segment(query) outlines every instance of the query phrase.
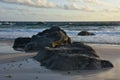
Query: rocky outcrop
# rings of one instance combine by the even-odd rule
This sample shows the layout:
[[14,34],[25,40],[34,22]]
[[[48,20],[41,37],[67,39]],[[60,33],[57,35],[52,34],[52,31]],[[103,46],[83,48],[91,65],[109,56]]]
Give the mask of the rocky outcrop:
[[26,52],[33,51],[37,51],[41,49],[42,48],[43,49],[45,47],[50,46],[48,47],[53,47],[64,46],[66,44],[71,44],[72,43],[70,37],[66,34],[67,33],[58,27],[52,27],[52,28],[44,30],[43,32],[39,32],[37,35],[33,35],[31,39],[31,42],[26,45],[25,50]]
[[77,34],[80,36],[92,36],[96,34],[86,31],[82,31]]
[[39,32],[38,34],[34,35],[30,38],[26,38],[22,37],[24,38],[21,37],[16,39],[15,40],[13,47],[15,50],[23,50],[27,52],[36,51],[38,51],[42,48],[47,47],[45,46],[54,47],[63,46],[65,44],[71,44],[72,43],[70,38],[66,33],[66,32],[58,27],[52,27],[52,28],[44,30],[43,32]]
[[66,33],[66,32],[58,27],[52,27],[52,28],[44,30],[43,32],[39,32],[38,34],[31,36],[33,37],[26,39],[28,38],[17,38],[15,41],[13,48],[16,50],[19,48],[20,48],[27,52],[38,51],[38,54],[33,58],[36,60],[40,62],[42,67],[43,66],[44,66],[49,69],[56,70],[89,70],[96,69],[111,68],[113,67],[112,63],[106,60],[102,60],[92,47],[89,46],[84,44],[85,43],[77,42],[72,42],[70,38]]
[[107,68],[111,68],[113,67],[112,63],[106,60],[101,60],[100,58],[92,48],[88,46],[78,42],[74,42],[76,43],[72,43],[72,45],[68,45],[61,47],[53,48],[47,47],[36,55],[34,58],[36,60],[40,62],[42,67],[43,66],[44,66],[49,69],[56,70],[64,70],[62,71],[71,70],[94,70]]

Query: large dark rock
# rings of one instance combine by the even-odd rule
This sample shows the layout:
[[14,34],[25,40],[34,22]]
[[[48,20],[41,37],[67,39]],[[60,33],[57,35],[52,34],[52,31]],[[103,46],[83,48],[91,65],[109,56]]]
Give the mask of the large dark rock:
[[86,31],[82,31],[77,34],[80,36],[91,36],[96,34]]
[[37,35],[33,35],[31,39],[30,43],[29,43],[25,46],[25,50],[26,52],[33,51],[38,51],[42,48],[49,46],[50,47],[55,47],[62,46],[66,44],[71,44],[71,40],[69,36],[64,32],[66,31],[64,31],[58,27],[52,27],[52,28],[44,30],[43,32],[39,32]]
[[30,42],[31,38],[27,37],[20,37],[15,39],[13,47],[14,49],[19,51],[20,49],[20,51],[23,50],[24,50],[24,49],[27,43],[28,44]]
[[[81,44],[83,46],[74,46],[74,47],[70,45],[67,45],[63,47],[54,48],[46,47],[43,51],[42,49],[42,53],[41,51],[33,58],[36,60],[40,62],[42,67],[43,66],[44,66],[49,69],[56,70],[65,70],[63,71],[70,70],[94,70],[98,69],[111,68],[113,67],[112,63],[106,60],[101,60],[94,50],[90,47],[86,46],[88,45]],[[76,43],[73,43],[72,44],[72,45],[76,45]],[[77,43],[78,44],[79,44],[81,43]]]
[[39,32],[38,34],[34,35],[30,38],[18,38],[15,40],[13,48],[16,50],[21,49],[22,49],[27,52],[38,51],[38,54],[33,58],[36,60],[40,62],[42,67],[43,66],[44,66],[49,69],[56,70],[89,70],[96,69],[111,68],[113,67],[112,63],[106,60],[101,60],[98,54],[96,54],[95,50],[91,47],[80,42],[71,42],[71,41],[70,37],[66,34],[66,32],[58,27],[52,27],[52,28],[44,30],[43,32]]

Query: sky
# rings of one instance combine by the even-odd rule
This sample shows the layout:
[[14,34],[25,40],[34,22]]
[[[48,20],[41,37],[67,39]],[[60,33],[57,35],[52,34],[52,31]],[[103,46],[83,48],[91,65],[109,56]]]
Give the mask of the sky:
[[120,21],[120,0],[0,0],[0,21]]

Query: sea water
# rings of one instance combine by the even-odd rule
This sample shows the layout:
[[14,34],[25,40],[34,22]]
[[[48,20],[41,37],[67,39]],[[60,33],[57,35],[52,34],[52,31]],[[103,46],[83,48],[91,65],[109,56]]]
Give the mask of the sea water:
[[[42,32],[44,30],[54,26],[58,26],[62,29],[64,29],[69,36],[70,36],[73,41],[77,41],[90,43],[107,44],[115,44],[119,45],[120,43],[120,27],[119,23],[118,25],[111,25],[109,22],[109,25],[103,25],[105,24],[100,25],[100,23],[98,26],[98,23],[93,23],[90,25],[86,24],[88,23],[84,23],[84,26],[83,24],[82,26],[80,22],[75,23],[77,22],[71,22],[73,23],[67,22],[46,22],[42,24],[32,24],[36,22],[29,22],[30,24],[23,23],[17,22],[16,24],[12,25],[2,25],[1,23],[0,28],[0,40],[10,39],[14,39],[18,37],[31,37],[33,35],[37,34],[38,32]],[[94,36],[80,36],[76,35],[81,31],[87,31],[91,32],[95,34]]]

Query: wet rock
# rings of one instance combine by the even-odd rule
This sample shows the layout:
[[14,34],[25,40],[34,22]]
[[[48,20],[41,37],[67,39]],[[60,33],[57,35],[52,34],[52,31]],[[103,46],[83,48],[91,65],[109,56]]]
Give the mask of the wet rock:
[[82,31],[77,34],[80,36],[92,36],[96,34],[86,31]]
[[18,37],[20,38],[16,38],[14,42],[13,49],[16,50],[20,51],[19,50],[21,51],[22,50],[24,50],[24,49],[26,45],[26,44],[30,42],[31,38],[27,37]]
[[[91,48],[90,51],[88,51],[86,52],[87,49],[85,47],[84,51],[83,48],[79,47],[73,47],[69,45],[69,48],[68,46],[66,47],[50,48],[51,47],[44,48],[46,49],[41,52],[41,51],[33,58],[36,60],[40,62],[42,67],[43,66],[44,66],[49,69],[56,70],[61,70],[65,71],[70,70],[96,70],[106,68],[111,68],[113,67],[112,63],[108,62],[110,61],[105,60],[101,60],[98,55],[96,56],[95,50],[94,52]],[[84,46],[86,46],[85,44]]]
[[51,47],[55,47],[62,46],[66,44],[71,44],[71,40],[69,36],[64,32],[66,31],[64,31],[58,27],[52,27],[52,28],[42,31],[44,32],[40,32],[36,35],[33,35],[30,42],[25,46],[25,50],[26,52],[33,51],[38,51],[43,48],[48,46]]
[[101,60],[102,67],[105,68],[110,68],[114,67],[112,63],[109,61],[105,60]]

